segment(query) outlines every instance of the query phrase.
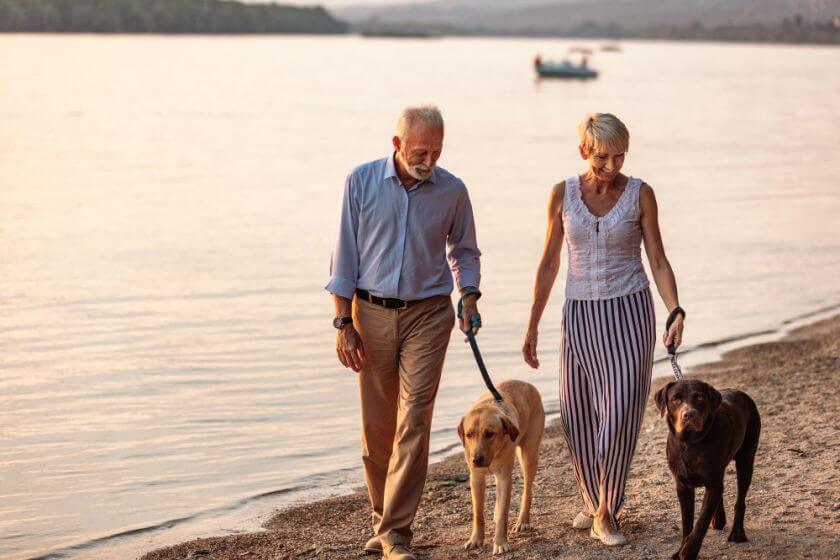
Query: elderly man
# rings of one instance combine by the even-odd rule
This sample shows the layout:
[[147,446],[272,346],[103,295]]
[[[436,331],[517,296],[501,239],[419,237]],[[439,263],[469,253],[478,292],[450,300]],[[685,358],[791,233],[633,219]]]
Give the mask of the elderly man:
[[381,552],[389,560],[414,560],[408,549],[412,536],[411,528],[426,480],[432,412],[454,319],[450,296],[455,278],[465,306],[460,329],[466,333],[477,310],[480,270],[473,215],[466,187],[460,179],[436,165],[442,150],[444,129],[442,116],[436,107],[422,106],[405,109],[399,119],[392,155],[359,166],[350,173],[345,183],[338,238],[331,262],[331,278],[326,289],[333,294],[336,313],[334,325],[338,330],[336,350],[341,364],[358,372],[363,430],[363,462],[371,506],[374,536],[363,547],[369,553]]

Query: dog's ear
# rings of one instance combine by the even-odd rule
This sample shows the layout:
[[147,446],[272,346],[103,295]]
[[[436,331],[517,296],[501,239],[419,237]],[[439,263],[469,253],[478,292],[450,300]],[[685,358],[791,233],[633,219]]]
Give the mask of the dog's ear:
[[460,439],[462,443],[462,445],[465,445],[464,423],[465,418],[463,417],[462,417],[458,426],[457,431]]
[[706,383],[706,388],[707,396],[709,404],[709,410],[711,414],[717,411],[720,406],[722,401],[722,397],[721,393],[712,386]]
[[508,416],[501,416],[501,422],[504,432],[508,434],[511,440],[515,442],[519,435],[519,429]]
[[654,399],[658,410],[660,414],[660,417],[664,416],[667,410],[667,396],[669,389],[677,382],[670,382],[655,393]]

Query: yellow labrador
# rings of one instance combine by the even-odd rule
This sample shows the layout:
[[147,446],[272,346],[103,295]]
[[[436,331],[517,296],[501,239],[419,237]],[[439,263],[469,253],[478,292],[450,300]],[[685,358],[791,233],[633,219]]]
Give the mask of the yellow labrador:
[[507,538],[507,521],[510,502],[514,460],[514,454],[518,455],[524,482],[524,488],[519,516],[512,532],[518,532],[530,529],[530,512],[533,484],[538,465],[539,448],[544,429],[545,417],[542,401],[538,390],[531,384],[516,380],[509,380],[498,384],[497,389],[503,398],[503,403],[497,403],[489,392],[485,393],[473,406],[462,419],[458,428],[458,433],[464,446],[466,460],[470,470],[470,480],[473,508],[472,535],[463,548],[467,550],[483,546],[485,525],[484,514],[486,473],[494,474],[496,480],[495,531],[493,549],[493,555],[509,552],[510,548]]

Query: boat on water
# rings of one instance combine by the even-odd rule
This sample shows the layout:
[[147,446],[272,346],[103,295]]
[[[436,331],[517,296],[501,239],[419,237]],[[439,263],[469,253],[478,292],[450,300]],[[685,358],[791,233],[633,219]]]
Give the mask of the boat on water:
[[577,65],[565,60],[560,62],[545,62],[541,61],[534,66],[540,78],[590,79],[597,78],[598,72],[583,64]]
[[586,47],[571,47],[568,52],[580,55],[580,62],[576,64],[566,59],[559,62],[549,61],[544,61],[539,53],[534,59],[534,67],[540,78],[592,79],[598,77],[598,72],[588,66],[588,58],[592,55],[592,50]]

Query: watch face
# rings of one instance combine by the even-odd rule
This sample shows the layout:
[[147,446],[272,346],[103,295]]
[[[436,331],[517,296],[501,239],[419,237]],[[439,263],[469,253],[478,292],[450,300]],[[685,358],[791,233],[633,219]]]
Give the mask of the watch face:
[[348,317],[337,317],[333,319],[333,324],[336,329],[339,329],[348,324],[352,323],[352,318]]
[[336,317],[333,321],[333,326],[337,329],[341,328],[342,324],[342,320],[340,317]]

